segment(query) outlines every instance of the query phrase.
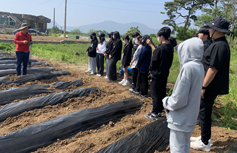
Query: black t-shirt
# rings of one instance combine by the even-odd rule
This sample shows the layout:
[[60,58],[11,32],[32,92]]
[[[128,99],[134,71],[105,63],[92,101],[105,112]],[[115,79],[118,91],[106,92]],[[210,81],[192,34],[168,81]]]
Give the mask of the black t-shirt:
[[218,70],[218,71],[215,77],[212,82],[208,85],[206,92],[206,94],[212,95],[227,94],[229,93],[229,76],[230,56],[230,50],[229,45],[225,37],[221,37],[214,40],[214,41],[207,49],[204,53],[202,60],[202,62],[204,66],[205,74],[206,74],[209,68],[213,66],[214,67]]
[[204,43],[204,53],[206,51],[209,46],[213,43],[213,41],[209,39],[208,39],[202,43]]

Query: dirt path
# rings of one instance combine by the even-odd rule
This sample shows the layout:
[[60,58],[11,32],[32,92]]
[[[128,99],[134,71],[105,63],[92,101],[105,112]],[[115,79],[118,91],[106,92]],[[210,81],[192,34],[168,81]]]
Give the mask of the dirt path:
[[[115,83],[109,84],[105,78],[93,76],[84,72],[87,68],[87,64],[73,64],[53,62],[43,58],[33,57],[41,61],[48,62],[50,66],[54,67],[58,70],[67,70],[71,72],[71,76],[63,76],[55,78],[51,80],[42,80],[29,82],[19,86],[24,86],[32,84],[47,84],[59,81],[70,81],[80,79],[84,82],[83,88],[96,86],[100,89],[102,94],[101,97],[97,94],[92,94],[87,97],[75,98],[70,99],[63,103],[52,106],[47,106],[43,108],[25,112],[17,116],[8,118],[4,121],[0,123],[0,135],[7,134],[28,126],[52,119],[83,109],[97,107],[110,103],[116,102],[125,98],[133,97],[140,98],[140,97],[129,93],[128,87],[123,87]],[[63,140],[59,140],[56,142],[43,148],[38,149],[38,150],[34,152],[41,153],[45,152],[50,153],[86,153],[95,152],[104,147],[126,136],[139,129],[150,122],[149,120],[144,117],[144,113],[149,113],[152,107],[148,104],[152,101],[150,97],[146,99],[141,99],[144,103],[141,109],[134,114],[125,116],[122,119],[115,123],[111,122],[107,125],[102,126],[100,129],[81,132],[69,139]],[[224,153],[227,147],[233,144],[234,140],[237,136],[237,133],[233,131],[229,131],[213,125],[212,132],[212,137],[214,144],[211,153]],[[193,133],[193,136],[200,136],[200,127],[197,126]],[[67,90],[68,91],[75,90],[75,87]],[[190,152],[194,153],[198,151],[191,150]],[[171,83],[168,87],[174,86]],[[167,153],[169,152],[167,147]]]

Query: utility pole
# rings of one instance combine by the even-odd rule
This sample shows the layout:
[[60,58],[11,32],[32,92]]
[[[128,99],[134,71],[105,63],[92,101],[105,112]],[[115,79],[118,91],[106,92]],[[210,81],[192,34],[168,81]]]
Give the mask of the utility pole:
[[65,0],[65,14],[64,27],[64,37],[66,37],[66,19],[67,5],[67,0]]
[[53,25],[53,34],[55,31],[55,9],[54,7],[54,12]]

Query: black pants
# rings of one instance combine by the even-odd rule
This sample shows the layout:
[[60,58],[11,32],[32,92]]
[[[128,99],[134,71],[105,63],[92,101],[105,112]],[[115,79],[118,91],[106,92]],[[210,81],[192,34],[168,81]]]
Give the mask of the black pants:
[[217,96],[218,95],[205,95],[204,93],[204,99],[201,99],[200,111],[199,114],[201,129],[201,135],[202,139],[201,137],[203,143],[207,145],[208,143],[209,138],[210,140],[211,134],[211,122],[212,106],[213,108],[214,101]]
[[132,88],[135,90],[137,84],[138,70],[137,68],[133,68],[132,70],[133,74],[132,81]]
[[23,75],[26,75],[27,73],[27,66],[29,59],[29,52],[26,52],[16,51],[17,65],[16,63],[17,67],[16,65],[17,76],[20,76],[21,74],[21,66],[23,62]]
[[97,53],[96,56],[97,70],[97,74],[101,74],[103,77],[104,71],[104,55],[102,54]]
[[151,94],[153,105],[152,113],[156,114],[161,113],[164,108],[163,107],[162,99],[166,96],[166,90],[167,78],[158,79],[156,78],[152,78],[152,81],[150,85],[151,89]]
[[113,81],[117,81],[117,72],[116,65],[118,60],[116,58],[112,58],[111,61],[110,65],[109,66],[109,80]]
[[148,93],[148,73],[142,73],[138,72],[137,80],[136,85],[136,86],[135,90],[141,93],[141,95],[147,95]]

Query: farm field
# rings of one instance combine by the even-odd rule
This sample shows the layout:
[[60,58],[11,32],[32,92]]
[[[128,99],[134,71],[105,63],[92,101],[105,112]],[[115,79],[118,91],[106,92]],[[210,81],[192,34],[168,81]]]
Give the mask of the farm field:
[[[71,81],[79,79],[85,84],[79,87],[72,86],[67,89],[63,90],[63,92],[69,92],[81,88],[98,87],[101,92],[101,96],[97,93],[91,94],[86,97],[70,98],[64,102],[52,106],[48,106],[24,112],[16,116],[9,117],[1,122],[0,123],[0,135],[2,136],[16,131],[26,127],[46,121],[84,109],[98,107],[116,102],[126,98],[134,97],[139,99],[144,102],[141,108],[133,114],[127,115],[115,122],[110,122],[101,126],[98,128],[79,132],[68,139],[62,140],[58,139],[53,143],[37,150],[35,152],[39,153],[46,152],[64,153],[65,152],[69,153],[78,152],[78,153],[85,152],[95,152],[113,143],[150,123],[150,121],[144,117],[144,114],[149,113],[152,107],[148,104],[152,102],[151,97],[143,99],[138,96],[129,94],[129,87],[123,87],[116,83],[109,84],[105,78],[92,75],[85,73],[88,64],[82,63],[73,64],[73,63],[58,62],[37,56],[31,57],[41,62],[47,62],[49,66],[35,66],[38,67],[54,67],[57,71],[64,70],[68,71],[72,74],[57,77],[47,80],[43,79],[20,84],[1,85],[1,89],[6,89],[12,87],[23,87],[38,84],[49,84],[61,81]],[[215,153],[217,152],[224,153],[228,147],[236,143],[237,132],[231,131],[219,127],[217,123],[214,123],[212,130],[212,137],[214,144],[211,152]],[[200,136],[200,127],[197,126],[193,133],[193,136]],[[28,98],[29,99],[48,95],[53,93],[44,93],[39,95]],[[14,74],[6,76],[13,80],[18,77]],[[166,89],[172,88],[174,84],[169,82]],[[21,100],[17,99],[10,103],[16,103]],[[55,90],[54,93],[62,92],[62,90]],[[190,150],[191,153],[194,153],[198,151]],[[167,147],[167,153],[170,151]],[[118,79],[121,79],[120,74]]]
[[[40,36],[32,36],[32,40],[37,41],[46,41],[59,42],[63,40],[78,41],[83,41],[88,42],[88,40],[86,39],[73,39],[61,37],[56,37]],[[8,34],[0,34],[0,39],[9,39],[13,40],[14,39],[14,35]]]

